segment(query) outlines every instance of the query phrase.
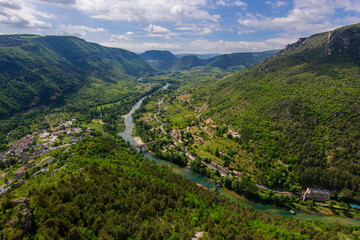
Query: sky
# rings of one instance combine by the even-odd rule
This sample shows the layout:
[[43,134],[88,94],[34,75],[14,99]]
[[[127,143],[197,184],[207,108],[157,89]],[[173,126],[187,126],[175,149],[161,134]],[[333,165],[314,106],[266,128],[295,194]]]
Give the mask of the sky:
[[70,35],[79,37],[91,42],[95,42],[105,46],[122,48],[139,53],[152,49],[163,50],[168,50],[174,53],[222,53],[262,51],[283,48],[288,44],[294,43],[301,37],[306,37],[316,33],[332,30],[338,27],[360,22],[360,0],[214,0],[0,0],[0,34],[13,34]]

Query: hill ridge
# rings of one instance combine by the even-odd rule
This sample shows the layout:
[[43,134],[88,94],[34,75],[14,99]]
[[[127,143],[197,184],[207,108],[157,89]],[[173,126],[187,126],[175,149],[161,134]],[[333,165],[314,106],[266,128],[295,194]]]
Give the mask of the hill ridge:
[[217,125],[227,124],[240,133],[243,150],[248,148],[246,156],[253,160],[251,164],[254,176],[258,175],[258,181],[271,187],[283,188],[287,189],[296,182],[303,187],[317,187],[329,189],[338,192],[348,200],[354,198],[359,201],[360,178],[356,173],[360,168],[360,160],[356,145],[360,145],[358,130],[360,127],[359,123],[360,109],[359,55],[360,43],[360,23],[323,33],[315,34],[287,46],[284,50],[244,71],[237,73],[226,79],[200,88],[194,93],[198,102],[205,98],[209,109],[204,114],[204,119],[211,118],[217,121]]
[[[242,70],[254,64],[259,62],[265,58],[269,57],[273,55],[280,50],[273,50],[261,52],[238,52],[227,54],[222,54],[206,59],[200,58],[194,54],[188,54],[179,58],[178,58],[169,51],[155,50],[151,50],[138,55],[149,63],[158,68],[162,70],[187,70],[192,68],[201,66],[208,67],[217,67],[223,69]],[[168,62],[167,60],[170,53],[172,57]]]
[[144,75],[153,74],[158,71],[149,65],[136,54],[132,52],[122,49],[108,48],[95,43],[91,43],[77,37],[67,36],[51,36],[29,35],[16,34],[18,35],[0,35],[0,70],[2,73],[0,77],[0,82],[1,86],[0,93],[0,116],[6,117],[18,112],[40,104],[51,104],[63,102],[63,97],[55,96],[61,94],[66,90],[76,91],[86,85],[92,84],[95,80],[110,83],[116,83],[120,81],[126,81],[126,78],[135,78]]

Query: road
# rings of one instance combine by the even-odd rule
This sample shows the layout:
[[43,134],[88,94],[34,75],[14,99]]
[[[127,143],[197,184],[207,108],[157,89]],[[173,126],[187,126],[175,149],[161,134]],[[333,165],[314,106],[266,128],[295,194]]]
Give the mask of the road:
[[163,133],[166,134],[166,131],[164,129],[164,124],[157,118],[157,114],[159,114],[161,109],[161,104],[163,103],[163,99],[165,98],[163,98],[156,104],[158,105],[158,109],[157,113],[154,114],[154,117],[156,120],[157,121],[160,123],[160,128]]
[[293,193],[288,191],[284,191],[271,189],[263,185],[256,183],[255,184],[259,189],[268,190],[266,191],[271,191],[277,194],[282,194],[290,196],[293,196]]
[[[201,161],[202,165],[203,164],[207,167],[213,170],[218,170],[221,176],[231,176],[226,169],[222,166],[213,161],[209,162],[211,163],[206,163],[205,161]],[[261,189],[274,192],[276,194],[282,194],[290,196],[293,196],[293,193],[288,191],[284,191],[271,189],[263,185],[256,183],[254,184],[260,189]],[[158,102],[157,103],[158,107],[158,111],[154,114],[154,117],[160,124],[161,131],[165,134],[167,133],[164,129],[164,124],[158,119],[157,114],[159,114],[161,110],[161,105],[163,102],[164,98],[163,98]],[[207,107],[205,104],[200,108],[197,108],[197,109],[199,113],[197,117],[198,121],[199,127],[205,132],[212,138],[213,136],[201,126],[200,122],[200,118],[202,114],[203,113],[200,113],[201,110]],[[189,160],[193,161],[196,159],[191,153],[187,152],[186,152],[185,148],[181,147],[182,151],[184,151],[186,156]],[[175,139],[172,135],[171,137],[176,147],[179,143],[176,138]],[[188,101],[189,105],[195,109],[191,104],[189,100]]]

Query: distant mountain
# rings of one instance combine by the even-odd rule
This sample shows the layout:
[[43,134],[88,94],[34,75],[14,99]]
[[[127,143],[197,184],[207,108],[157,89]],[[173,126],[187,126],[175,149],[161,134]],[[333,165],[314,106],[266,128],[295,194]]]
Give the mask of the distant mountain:
[[139,55],[142,58],[155,67],[164,70],[185,70],[200,66],[215,67],[223,69],[229,69],[233,71],[237,71],[242,70],[254,64],[259,62],[265,58],[269,57],[273,55],[280,50],[276,50],[263,52],[239,53],[227,54],[220,55],[214,54],[203,55],[191,54],[181,54],[177,55],[179,59],[169,51],[165,51],[151,50]]
[[104,47],[94,43],[87,42],[79,38],[67,36],[47,36],[25,35],[0,35],[0,114],[1,118],[5,117],[17,112],[42,104],[50,104],[62,102],[64,93],[76,91],[85,85],[91,84],[95,82],[116,83],[120,81],[126,81],[128,75],[138,77],[143,75],[156,73],[156,71],[136,54],[126,50]]
[[184,70],[199,66],[204,66],[208,64],[210,60],[206,59],[201,59],[195,56],[183,56],[173,65],[171,66],[171,70]]
[[169,51],[154,50],[150,50],[138,55],[141,57],[141,58],[149,63],[153,66],[159,69],[166,70],[164,69],[169,69],[171,66],[177,62],[178,58]]
[[246,68],[254,64],[259,62],[265,58],[272,56],[280,50],[274,50],[270,51],[260,52],[238,53],[226,54],[215,57],[211,59],[212,61],[207,65],[211,67],[216,67],[224,69],[226,69],[230,67],[239,66],[243,66],[243,68]]
[[207,59],[212,58],[216,56],[223,55],[218,53],[202,54],[197,54],[185,53],[183,54],[175,54],[176,57],[179,58],[186,56],[195,56],[201,59]]
[[282,188],[288,188],[296,182],[303,187],[309,186],[334,190],[341,192],[340,196],[348,200],[354,197],[359,201],[360,181],[360,154],[359,150],[360,140],[360,24],[356,24],[331,31],[314,35],[287,46],[284,50],[244,71],[211,85],[203,86],[194,94],[201,100],[206,94],[209,108],[205,118],[210,117],[216,120],[218,124],[225,123],[240,132],[243,149],[247,149],[243,159],[251,159],[251,167],[255,172],[260,171],[258,180],[271,187]]

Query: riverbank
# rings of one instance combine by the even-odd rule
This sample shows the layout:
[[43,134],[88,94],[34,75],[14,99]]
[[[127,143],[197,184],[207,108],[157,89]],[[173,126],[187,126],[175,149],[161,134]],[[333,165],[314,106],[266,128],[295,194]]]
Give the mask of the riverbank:
[[[213,183],[213,187],[207,187],[208,189],[212,189],[219,183],[221,182],[220,193],[229,194],[239,200],[246,202],[251,205],[260,206],[270,206],[270,208],[266,207],[267,210],[275,207],[277,211],[275,212],[281,212],[287,216],[288,213],[289,216],[293,215],[290,211],[291,209],[295,210],[295,214],[300,214],[302,217],[304,213],[321,217],[327,217],[331,219],[335,218],[339,221],[337,218],[359,219],[358,212],[351,209],[344,209],[337,206],[329,207],[324,203],[312,202],[309,204],[302,202],[300,198],[296,198],[285,191],[278,191],[272,192],[272,198],[263,200],[263,197],[267,195],[271,192],[271,189],[267,188],[266,189],[259,187],[255,184],[253,184],[256,188],[256,192],[249,193],[243,192],[243,194],[237,193],[235,189],[231,189],[232,181],[227,187],[225,178],[213,175],[212,177],[206,176],[202,176]],[[155,153],[149,150],[146,155],[150,155],[152,160],[157,158],[156,157]],[[173,170],[176,173],[181,173],[183,168],[177,165],[176,170]],[[142,140],[138,136],[133,138],[138,145]],[[165,164],[169,165],[174,169],[173,163],[168,161]],[[191,171],[195,171],[188,167],[184,167]],[[245,180],[247,186],[252,185]],[[163,159],[160,164],[164,164],[165,161]],[[188,158],[188,162],[193,162],[193,161]],[[360,223],[360,221],[354,225],[359,224]]]
[[[258,201],[253,202],[229,190],[225,191],[223,187],[218,187],[217,189],[220,194],[225,196],[231,200],[241,205],[251,207],[257,210],[269,212],[270,214],[282,216],[287,217],[293,217],[297,218],[301,220],[320,220],[326,222],[338,222],[338,223],[356,226],[360,226],[360,221],[353,218],[348,218],[341,216],[337,215],[333,216],[325,216],[318,213],[310,213],[299,210],[296,210],[296,214],[292,215],[289,210],[269,204],[257,202]],[[171,168],[174,173],[178,173],[182,175],[193,182],[198,183],[210,189],[214,189],[216,180],[211,181],[207,178],[197,173],[190,169],[185,167],[181,167],[171,162],[162,160],[156,157],[148,152],[144,152],[144,156],[150,160],[155,161],[155,163],[160,165],[165,164]],[[131,134],[134,124],[132,117],[132,115],[140,106],[143,99],[136,103],[125,119],[126,131],[118,135],[128,142],[133,145],[137,144],[134,138]]]

